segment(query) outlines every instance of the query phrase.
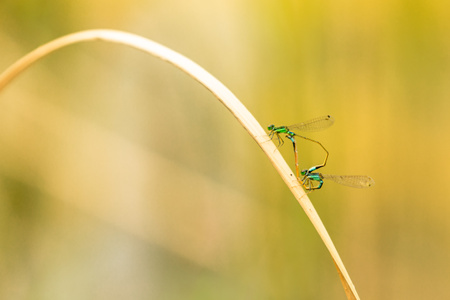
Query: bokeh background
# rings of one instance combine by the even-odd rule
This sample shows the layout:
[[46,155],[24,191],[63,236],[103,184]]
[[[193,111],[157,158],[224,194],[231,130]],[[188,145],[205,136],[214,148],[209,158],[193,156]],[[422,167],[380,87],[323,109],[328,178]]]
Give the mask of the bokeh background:
[[[64,48],[32,66],[0,93],[0,299],[346,299],[331,257],[303,211],[258,146],[232,116],[205,88],[169,64],[130,48],[102,42],[89,42]],[[349,0],[327,1],[148,0],[70,1],[46,0],[1,0],[0,5],[0,70],[38,46],[65,34],[92,28],[110,28],[128,31],[155,40],[194,60],[228,86],[263,125],[287,125],[327,114],[334,116],[335,124],[325,131],[307,135],[322,142],[330,152],[329,162],[323,173],[371,175],[377,183],[373,188],[360,190],[329,183],[310,196],[331,236],[362,299],[449,299],[450,253],[450,139],[450,4],[441,0],[385,1],[362,2]],[[301,142],[301,166],[305,168],[322,161],[323,153],[313,143]],[[279,149],[292,167],[294,162],[290,144]]]

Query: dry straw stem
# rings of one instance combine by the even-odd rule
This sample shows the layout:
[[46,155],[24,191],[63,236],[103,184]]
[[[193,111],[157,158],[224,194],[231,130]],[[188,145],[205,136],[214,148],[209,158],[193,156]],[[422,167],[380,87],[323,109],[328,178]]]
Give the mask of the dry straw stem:
[[272,141],[261,126],[253,116],[228,88],[196,63],[176,52],[151,40],[129,33],[112,30],[99,29],[83,31],[64,36],[41,46],[19,60],[0,75],[0,91],[14,78],[34,62],[56,50],[75,43],[96,40],[100,40],[122,44],[136,48],[170,63],[188,74],[203,85],[216,96],[235,117],[255,140],[267,156],[308,216],[328,249],[332,257],[342,282],[348,299],[359,299],[357,292],[333,243],[314,207],[291,170]]

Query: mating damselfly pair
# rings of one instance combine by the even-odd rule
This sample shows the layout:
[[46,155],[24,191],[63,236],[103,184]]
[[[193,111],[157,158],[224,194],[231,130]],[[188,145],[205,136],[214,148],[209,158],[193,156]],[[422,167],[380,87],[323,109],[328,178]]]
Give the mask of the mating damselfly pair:
[[[268,126],[269,136],[272,140],[275,136],[279,146],[283,145],[284,141],[281,135],[286,133],[286,136],[293,144],[295,160],[296,174],[297,178],[304,188],[309,191],[320,189],[323,185],[323,180],[330,180],[343,185],[358,188],[366,188],[374,185],[374,181],[370,176],[354,175],[328,175],[316,172],[319,169],[325,166],[328,159],[329,153],[321,143],[312,139],[296,134],[291,130],[307,132],[313,132],[322,130],[329,127],[334,123],[334,119],[329,115],[324,116],[300,123],[288,126],[278,126],[272,125]],[[301,171],[299,171],[297,144],[294,137],[298,137],[319,144],[326,154],[323,163]]]

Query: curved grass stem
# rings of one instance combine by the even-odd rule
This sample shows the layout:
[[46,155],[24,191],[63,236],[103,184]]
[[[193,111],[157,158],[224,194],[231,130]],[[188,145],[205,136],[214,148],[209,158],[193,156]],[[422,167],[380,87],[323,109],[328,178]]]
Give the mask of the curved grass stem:
[[36,61],[63,47],[77,43],[98,40],[123,44],[143,51],[170,63],[188,74],[203,85],[217,97],[242,125],[258,144],[269,159],[310,219],[329,251],[335,264],[348,299],[360,299],[347,271],[328,233],[314,207],[293,173],[283,158],[275,145],[258,122],[232,92],[213,76],[193,61],[170,49],[157,43],[137,35],[119,31],[103,29],[83,31],[64,36],[41,46],[17,61],[0,75],[0,91],[19,74]]

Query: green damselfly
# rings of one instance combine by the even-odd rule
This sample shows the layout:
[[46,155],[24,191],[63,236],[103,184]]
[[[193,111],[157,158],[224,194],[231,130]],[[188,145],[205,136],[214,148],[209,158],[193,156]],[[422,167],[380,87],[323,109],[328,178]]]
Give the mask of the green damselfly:
[[296,145],[295,140],[296,136],[315,143],[319,145],[326,153],[325,161],[320,165],[322,167],[326,165],[329,154],[323,145],[319,142],[315,140],[296,134],[291,130],[296,130],[306,132],[313,132],[322,130],[331,126],[334,122],[334,118],[329,115],[319,117],[300,123],[288,126],[276,126],[272,124],[268,126],[268,130],[270,131],[269,136],[272,140],[276,135],[278,142],[278,146],[284,145],[284,141],[280,135],[281,134],[286,134],[286,138],[290,139],[293,143],[295,155],[295,161],[296,167],[297,177],[299,176],[298,167],[298,158]]
[[356,188],[365,188],[373,186],[375,182],[371,177],[362,175],[330,175],[314,172],[319,168],[316,166],[309,169],[301,171],[302,178],[298,178],[298,179],[306,190],[311,191],[319,189],[323,186],[323,180],[330,180],[343,185]]
[[290,139],[293,143],[295,159],[296,167],[296,174],[297,178],[302,185],[306,190],[311,191],[319,189],[323,186],[323,180],[330,180],[340,184],[356,188],[366,188],[374,185],[375,181],[371,177],[362,175],[330,175],[314,172],[325,166],[325,164],[314,166],[310,168],[301,171],[301,178],[299,175],[298,160],[298,156],[296,143],[294,137],[290,136]]

